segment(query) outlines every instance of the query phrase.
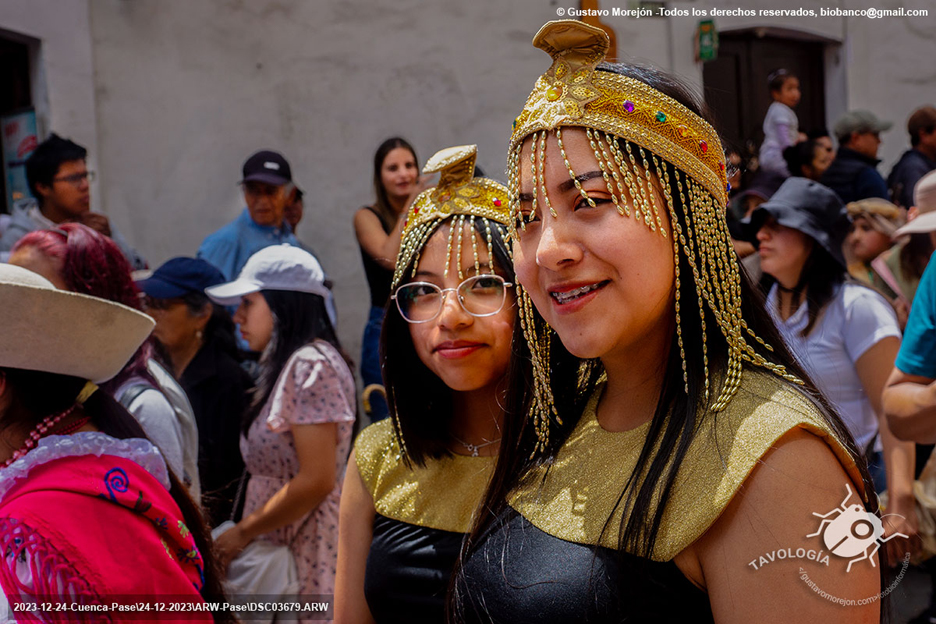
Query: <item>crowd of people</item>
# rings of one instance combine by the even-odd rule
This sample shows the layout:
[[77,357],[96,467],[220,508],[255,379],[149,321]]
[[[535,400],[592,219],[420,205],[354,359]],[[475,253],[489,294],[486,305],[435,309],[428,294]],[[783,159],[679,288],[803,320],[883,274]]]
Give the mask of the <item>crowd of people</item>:
[[[545,24],[533,42],[553,59],[513,123],[506,184],[482,175],[474,145],[441,149],[420,168],[414,147],[398,136],[379,145],[373,163],[374,202],[352,215],[371,303],[357,365],[340,345],[332,285],[314,251],[295,237],[304,202],[286,157],[264,149],[245,160],[241,181],[246,207],[235,220],[207,236],[194,255],[170,259],[154,270],[104,216],[91,211],[87,151],[53,133],[25,163],[33,198],[0,226],[0,553],[1,612],[52,622],[38,605],[52,598],[94,606],[117,596],[172,595],[196,604],[247,590],[231,576],[237,562],[286,561],[282,595],[334,597],[329,616],[340,622],[779,621],[878,622],[888,613],[890,574],[906,558],[936,555],[936,522],[918,515],[919,493],[936,474],[929,461],[936,438],[936,268],[927,262],[936,246],[936,108],[923,106],[907,122],[911,145],[886,180],[877,171],[880,135],[892,126],[866,111],[849,111],[827,131],[801,132],[794,109],[803,97],[796,75],[780,69],[768,77],[772,97],[757,158],[724,149],[697,96],[673,77],[653,68],[605,62],[607,34],[575,20]],[[850,530],[867,548],[848,555],[820,535],[836,512],[858,514]],[[358,365],[373,423],[361,430],[355,376]],[[823,552],[807,560],[764,564],[763,552]],[[804,567],[821,593],[854,603],[839,605],[799,579]],[[189,618],[231,622],[232,614],[200,612]]]

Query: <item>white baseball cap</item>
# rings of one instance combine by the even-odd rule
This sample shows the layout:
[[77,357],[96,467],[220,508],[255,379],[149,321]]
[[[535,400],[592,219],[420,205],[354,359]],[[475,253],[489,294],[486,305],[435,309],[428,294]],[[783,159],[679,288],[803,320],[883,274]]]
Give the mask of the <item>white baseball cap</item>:
[[214,301],[222,305],[237,305],[243,296],[263,290],[278,290],[310,293],[325,297],[330,293],[324,284],[324,272],[315,257],[303,249],[286,244],[265,247],[250,257],[244,266],[236,280],[204,289],[205,293]]

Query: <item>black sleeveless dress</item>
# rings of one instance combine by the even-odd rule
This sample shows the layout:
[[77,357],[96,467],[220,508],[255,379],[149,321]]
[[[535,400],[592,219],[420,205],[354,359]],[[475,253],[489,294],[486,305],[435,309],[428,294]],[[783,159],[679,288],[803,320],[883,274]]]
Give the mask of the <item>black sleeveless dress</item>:
[[[370,293],[370,302],[372,307],[383,308],[389,299],[393,275],[393,270],[382,266],[361,247],[359,247],[363,266]],[[386,222],[373,206],[363,207],[377,216],[385,233],[390,234],[393,229],[393,225]]]
[[365,596],[372,615],[379,624],[394,622],[444,622],[445,602],[451,577],[465,534],[470,528],[473,513],[485,490],[494,465],[494,457],[470,457],[460,455],[429,461],[425,467],[409,468],[403,463],[390,420],[385,419],[364,429],[355,443],[355,460],[365,486],[373,497],[376,514],[374,520],[372,541],[365,574]]
[[764,454],[787,432],[800,426],[825,440],[855,483],[862,483],[853,460],[810,402],[789,386],[766,373],[746,372],[739,390],[724,412],[706,416],[689,448],[669,496],[651,558],[640,557],[617,548],[619,529],[625,519],[622,507],[617,504],[646,439],[650,422],[626,432],[608,432],[598,424],[596,410],[602,387],[595,392],[579,422],[549,467],[537,468],[508,499],[509,506],[481,537],[466,558],[457,582],[455,604],[464,621],[507,624],[569,622],[612,623],[681,623],[714,622],[707,594],[686,578],[673,561],[676,556],[703,535],[720,516]]

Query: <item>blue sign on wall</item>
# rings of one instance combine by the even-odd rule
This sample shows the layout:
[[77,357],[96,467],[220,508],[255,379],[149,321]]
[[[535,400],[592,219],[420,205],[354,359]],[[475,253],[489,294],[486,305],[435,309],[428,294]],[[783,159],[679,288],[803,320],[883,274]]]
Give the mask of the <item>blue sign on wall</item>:
[[11,212],[16,205],[32,198],[28,186],[25,171],[25,161],[37,147],[38,142],[35,110],[27,110],[21,112],[0,117],[0,144],[2,144],[3,168],[6,190],[6,206],[7,212]]

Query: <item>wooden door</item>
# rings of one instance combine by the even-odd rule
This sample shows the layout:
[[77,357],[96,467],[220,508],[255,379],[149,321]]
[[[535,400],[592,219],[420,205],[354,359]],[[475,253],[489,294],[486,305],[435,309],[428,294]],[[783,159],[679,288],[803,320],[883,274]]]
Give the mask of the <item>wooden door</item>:
[[800,131],[805,132],[826,127],[824,91],[823,42],[805,41],[769,36],[759,37],[752,31],[745,32],[720,34],[718,58],[704,63],[703,70],[704,96],[715,118],[718,130],[727,144],[745,148],[755,155],[763,138],[762,123],[768,107],[772,102],[767,79],[770,73],[779,68],[786,68],[799,78],[803,97],[795,110],[799,121]]

